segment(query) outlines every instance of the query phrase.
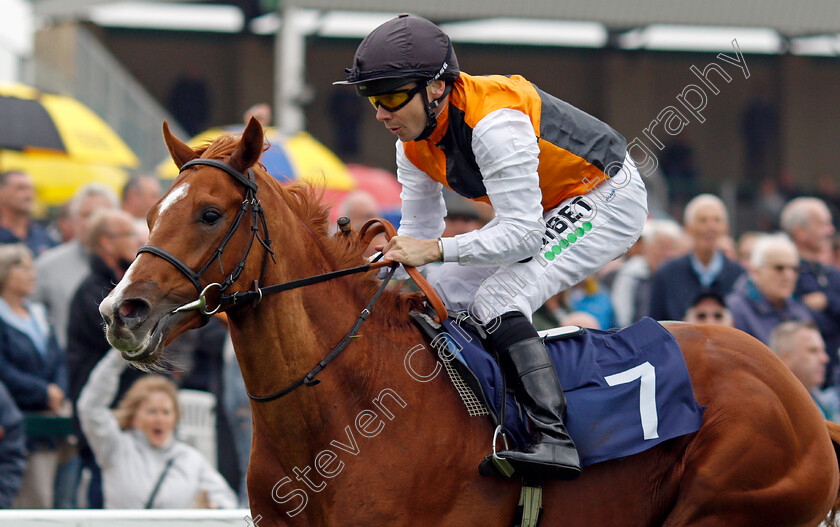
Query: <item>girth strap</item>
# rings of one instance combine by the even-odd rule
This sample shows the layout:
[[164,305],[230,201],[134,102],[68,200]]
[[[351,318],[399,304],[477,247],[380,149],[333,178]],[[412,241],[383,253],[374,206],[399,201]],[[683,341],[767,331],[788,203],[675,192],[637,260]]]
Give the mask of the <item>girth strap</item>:
[[519,504],[516,511],[513,527],[539,527],[543,510],[542,505],[542,491],[543,481],[528,480],[523,478]]

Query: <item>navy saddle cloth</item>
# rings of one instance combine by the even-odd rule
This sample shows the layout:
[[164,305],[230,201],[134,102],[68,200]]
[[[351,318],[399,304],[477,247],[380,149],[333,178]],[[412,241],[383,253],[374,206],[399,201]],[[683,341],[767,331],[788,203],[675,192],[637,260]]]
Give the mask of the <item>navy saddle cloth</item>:
[[[667,440],[697,431],[701,426],[704,409],[696,402],[684,358],[674,337],[653,319],[646,318],[624,329],[604,331],[586,329],[574,336],[557,338],[547,337],[545,341],[567,399],[566,426],[577,447],[584,466],[639,453]],[[449,360],[485,404],[497,423],[503,399],[502,375],[498,365],[469,324],[459,323],[457,316],[446,320],[432,337],[432,343],[442,360]],[[528,444],[529,432],[511,393],[504,397],[506,432],[518,447]],[[429,334],[428,317],[426,322],[424,330]]]

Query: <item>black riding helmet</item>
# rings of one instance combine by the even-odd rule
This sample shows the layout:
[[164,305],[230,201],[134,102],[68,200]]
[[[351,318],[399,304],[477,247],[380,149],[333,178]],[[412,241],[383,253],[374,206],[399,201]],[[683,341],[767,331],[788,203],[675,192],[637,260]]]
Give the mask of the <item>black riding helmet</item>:
[[354,85],[358,95],[366,97],[388,93],[410,82],[421,82],[427,85],[436,80],[447,80],[447,89],[442,97],[428,102],[425,90],[420,90],[430,122],[417,140],[427,138],[437,125],[434,110],[451,89],[451,82],[456,81],[460,73],[457,59],[450,38],[437,26],[425,18],[408,14],[402,14],[379,26],[362,41],[355,54],[352,68],[345,69],[347,79],[333,84]]

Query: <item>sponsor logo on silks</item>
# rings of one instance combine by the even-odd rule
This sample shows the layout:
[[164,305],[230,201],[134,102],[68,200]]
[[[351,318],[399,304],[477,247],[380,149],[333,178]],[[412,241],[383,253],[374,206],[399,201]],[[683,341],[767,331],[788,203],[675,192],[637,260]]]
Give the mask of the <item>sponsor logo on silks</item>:
[[595,207],[583,196],[579,196],[560,209],[550,218],[546,222],[546,230],[542,242],[544,251],[538,260],[545,266],[556,259],[563,251],[568,249],[592,229],[591,219],[595,216]]
[[543,256],[549,261],[553,261],[556,257],[560,255],[563,250],[568,248],[592,229],[592,222],[586,221],[576,228],[564,238],[557,240],[555,244],[550,247],[550,250],[545,252]]
[[610,193],[605,197],[604,196],[603,201],[608,202],[609,202],[614,198],[616,193],[616,189],[612,189]]

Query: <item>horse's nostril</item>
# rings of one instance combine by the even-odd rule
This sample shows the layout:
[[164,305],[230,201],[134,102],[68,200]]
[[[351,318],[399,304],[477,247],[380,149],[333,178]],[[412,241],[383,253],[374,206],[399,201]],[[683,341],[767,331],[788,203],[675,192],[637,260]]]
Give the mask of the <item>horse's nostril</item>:
[[146,300],[139,298],[125,299],[119,306],[116,312],[116,318],[122,321],[125,326],[130,328],[138,326],[147,318],[151,310],[151,306]]

